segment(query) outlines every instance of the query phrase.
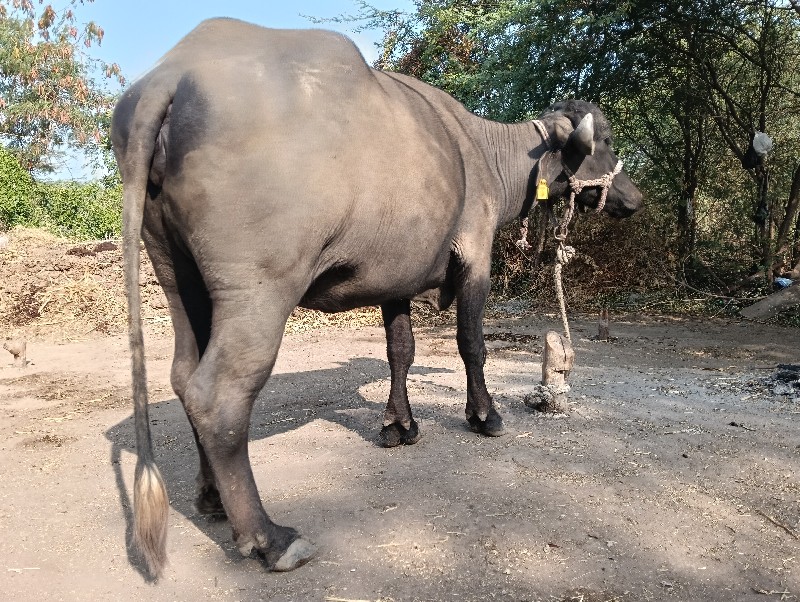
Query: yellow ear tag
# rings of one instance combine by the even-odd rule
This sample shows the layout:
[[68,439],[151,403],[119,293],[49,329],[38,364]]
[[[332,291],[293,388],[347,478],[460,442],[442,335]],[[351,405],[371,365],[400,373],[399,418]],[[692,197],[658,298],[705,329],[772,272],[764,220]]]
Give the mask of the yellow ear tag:
[[549,198],[549,190],[546,179],[540,179],[540,180],[537,186],[536,197],[538,201],[547,201]]

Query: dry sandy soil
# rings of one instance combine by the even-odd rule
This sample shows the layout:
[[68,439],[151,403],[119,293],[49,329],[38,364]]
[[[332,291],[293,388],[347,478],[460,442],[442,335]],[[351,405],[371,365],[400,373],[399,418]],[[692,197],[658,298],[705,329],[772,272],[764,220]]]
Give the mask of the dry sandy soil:
[[251,462],[267,509],[276,522],[293,525],[320,547],[316,559],[290,574],[271,574],[255,559],[242,559],[232,545],[228,524],[201,518],[192,507],[197,460],[189,425],[169,386],[170,334],[151,321],[147,346],[155,449],[170,492],[169,568],[159,584],[148,583],[129,547],[134,459],[126,338],[120,334],[48,335],[39,328],[29,340],[27,368],[13,368],[5,351],[0,366],[0,598],[8,600],[71,600],[482,601],[797,600],[800,595],[800,404],[797,391],[768,381],[778,364],[800,363],[800,331],[750,323],[627,316],[612,317],[612,342],[591,341],[597,327],[591,318],[572,323],[577,354],[568,415],[548,416],[529,410],[522,399],[539,381],[542,336],[559,320],[525,311],[488,320],[487,380],[508,427],[508,435],[489,439],[467,431],[463,417],[465,381],[451,322],[417,326],[417,357],[408,388],[424,438],[414,446],[386,450],[375,445],[389,384],[382,329],[322,326],[286,335],[274,375],[256,402],[251,429]]

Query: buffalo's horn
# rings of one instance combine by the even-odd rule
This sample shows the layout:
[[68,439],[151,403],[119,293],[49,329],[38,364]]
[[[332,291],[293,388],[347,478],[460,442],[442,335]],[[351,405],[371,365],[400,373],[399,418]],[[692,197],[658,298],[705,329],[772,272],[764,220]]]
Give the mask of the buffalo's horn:
[[593,115],[588,112],[582,119],[576,128],[570,135],[568,143],[573,145],[580,152],[585,155],[592,155],[594,152],[594,130]]

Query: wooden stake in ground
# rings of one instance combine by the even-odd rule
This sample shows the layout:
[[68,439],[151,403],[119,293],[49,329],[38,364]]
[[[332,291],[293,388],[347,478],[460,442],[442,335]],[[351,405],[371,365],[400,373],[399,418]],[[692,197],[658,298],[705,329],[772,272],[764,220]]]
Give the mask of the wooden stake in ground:
[[525,403],[539,411],[549,413],[566,413],[568,408],[566,399],[566,395],[570,388],[566,381],[574,363],[575,353],[570,341],[556,331],[549,331],[545,337],[542,366],[542,378],[541,385],[536,392],[525,396]]
[[556,331],[549,331],[546,335],[543,355],[542,374],[542,384],[555,390],[566,389],[556,394],[565,399],[566,393],[569,388],[566,381],[573,366],[575,354],[571,342]]
[[610,341],[609,317],[609,313],[608,309],[601,310],[599,315],[598,330],[597,340]]
[[9,340],[4,343],[3,348],[13,355],[14,359],[13,367],[24,367],[27,365],[26,356],[26,341],[22,340]]

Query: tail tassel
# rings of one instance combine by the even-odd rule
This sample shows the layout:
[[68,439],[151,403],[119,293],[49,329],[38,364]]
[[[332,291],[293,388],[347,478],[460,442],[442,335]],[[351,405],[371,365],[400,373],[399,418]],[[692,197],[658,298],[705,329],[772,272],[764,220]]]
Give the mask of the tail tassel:
[[169,505],[166,488],[159,470],[154,464],[137,463],[134,490],[134,544],[144,560],[152,576],[157,579],[161,576],[167,561],[166,552],[167,521],[169,510]]

